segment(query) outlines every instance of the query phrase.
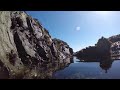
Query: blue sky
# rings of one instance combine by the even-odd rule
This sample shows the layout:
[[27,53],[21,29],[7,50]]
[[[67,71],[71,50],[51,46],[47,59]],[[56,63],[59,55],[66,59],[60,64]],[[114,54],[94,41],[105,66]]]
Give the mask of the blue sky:
[[116,11],[27,11],[27,13],[33,17],[38,19],[47,30],[48,28],[48,30],[50,34],[53,38],[57,38],[62,40],[66,42],[72,47],[74,51],[77,51],[88,46],[94,46],[92,45],[96,44],[97,40],[103,36],[107,38],[113,35],[120,34],[120,12]]

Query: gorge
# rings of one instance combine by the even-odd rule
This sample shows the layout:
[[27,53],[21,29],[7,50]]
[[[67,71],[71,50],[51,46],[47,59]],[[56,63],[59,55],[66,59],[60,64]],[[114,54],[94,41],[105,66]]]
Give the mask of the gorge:
[[[0,79],[60,79],[66,79],[64,78],[71,79],[69,78],[75,79],[76,77],[69,76],[79,72],[81,74],[76,74],[78,75],[77,79],[85,78],[91,76],[87,72],[91,73],[94,68],[98,67],[99,66],[107,72],[108,69],[111,68],[113,61],[119,60],[120,51],[120,35],[115,35],[108,38],[101,37],[95,45],[96,46],[90,46],[77,52],[73,52],[72,46],[71,48],[68,43],[58,38],[54,38],[50,35],[49,30],[46,29],[39,21],[39,20],[34,18],[28,14],[24,11],[0,11]],[[89,70],[89,65],[84,63],[86,62],[93,62],[97,63],[98,66],[97,67],[95,63],[92,67],[90,72]],[[80,75],[82,74],[81,73],[81,72],[85,74],[85,77]],[[96,74],[97,70],[93,72]],[[95,77],[91,75],[92,76],[91,78]],[[102,78],[102,76],[99,77]]]

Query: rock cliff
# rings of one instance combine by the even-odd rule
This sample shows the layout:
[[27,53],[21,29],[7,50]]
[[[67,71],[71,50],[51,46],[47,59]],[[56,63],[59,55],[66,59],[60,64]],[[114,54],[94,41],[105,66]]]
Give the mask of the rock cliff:
[[62,63],[63,65],[65,62],[65,60],[69,60],[67,61],[70,62],[69,59],[66,59],[67,58],[72,56],[73,52],[72,48],[70,48],[68,44],[65,42],[61,40],[57,39],[52,39],[47,29],[44,28],[38,20],[33,18],[23,11],[0,11],[0,68],[0,78],[45,78],[45,75],[41,77],[40,70],[44,64],[45,65],[52,66],[51,64],[55,63],[54,62],[58,64]]
[[78,57],[82,57],[93,58],[99,58],[103,57],[110,56],[110,49],[112,44],[111,41],[110,41],[106,38],[103,37],[99,39],[96,45],[95,43],[95,46],[90,46],[75,53],[74,55]]
[[105,56],[120,56],[120,34],[116,35],[115,35],[108,38],[105,38],[103,37],[98,40],[97,44],[94,45],[96,46],[92,46],[91,48],[91,46],[81,50],[75,53],[74,55],[78,57],[96,57],[100,56],[98,57]]

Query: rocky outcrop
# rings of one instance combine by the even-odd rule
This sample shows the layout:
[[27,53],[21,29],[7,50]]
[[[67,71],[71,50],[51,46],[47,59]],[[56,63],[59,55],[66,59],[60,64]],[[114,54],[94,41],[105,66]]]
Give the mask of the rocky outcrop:
[[110,48],[112,43],[106,38],[102,37],[103,38],[99,39],[96,45],[98,54],[100,56],[105,56],[110,55]]
[[116,56],[114,57],[119,56],[120,56],[120,34],[118,35],[112,36],[109,38],[107,39],[110,40],[112,42],[110,50],[111,50],[111,56]]
[[120,56],[120,41],[118,41],[113,43],[112,44],[110,49],[111,51],[111,56]]
[[80,58],[86,57],[89,58],[98,58],[105,57],[110,55],[110,51],[111,45],[112,43],[107,39],[103,37],[99,39],[96,45],[95,43],[95,46],[90,46],[75,53],[75,57],[76,56]]
[[71,56],[73,53],[73,51],[66,42],[63,41],[55,38],[54,40],[53,38],[53,41],[57,49],[58,53],[58,55],[59,55],[61,59],[65,59],[67,57]]
[[[72,48],[69,47],[69,45],[61,40],[57,39],[52,39],[47,29],[44,28],[38,20],[33,18],[26,13],[22,11],[0,11],[0,62],[2,63],[1,67],[5,69],[6,75],[7,77],[4,78],[25,78],[25,76],[29,76],[29,78],[33,78],[31,77],[34,76],[40,78],[38,76],[40,67],[46,63],[57,62],[64,62],[65,59],[71,56],[72,56],[73,52]],[[36,74],[32,73],[35,72],[36,72]]]
[[108,40],[112,42],[113,43],[119,41],[120,41],[120,34],[116,35],[115,35],[108,38]]
[[94,46],[89,46],[91,47],[86,47],[86,48],[79,51],[74,54],[76,56],[79,58],[90,57],[97,57],[97,48]]

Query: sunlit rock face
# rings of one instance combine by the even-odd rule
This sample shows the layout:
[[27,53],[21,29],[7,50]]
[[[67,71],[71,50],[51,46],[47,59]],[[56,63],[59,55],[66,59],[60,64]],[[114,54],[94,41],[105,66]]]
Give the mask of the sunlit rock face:
[[120,33],[119,35],[115,35],[108,38],[108,40],[112,42],[113,43],[119,41],[120,41]]
[[119,56],[120,54],[120,41],[118,41],[113,43],[112,42],[111,49],[111,56]]
[[[6,75],[2,75],[7,77],[4,78],[33,78],[38,77],[36,78],[41,78],[40,72],[39,68],[46,63],[59,62],[60,61],[64,63],[63,61],[67,58],[71,56],[72,56],[73,52],[72,48],[70,48],[68,44],[61,40],[57,39],[52,39],[47,29],[44,28],[38,20],[33,18],[26,13],[22,11],[0,11],[0,61],[3,65],[4,66],[0,66],[5,69]],[[44,76],[41,77],[44,78]]]
[[111,49],[111,56],[115,56],[116,58],[116,56],[120,56],[120,35],[113,35],[115,36],[110,36],[112,37],[108,38],[112,43],[110,51]]

